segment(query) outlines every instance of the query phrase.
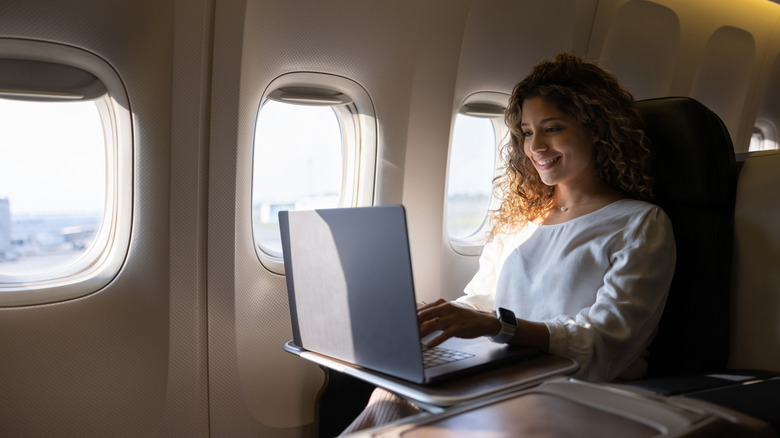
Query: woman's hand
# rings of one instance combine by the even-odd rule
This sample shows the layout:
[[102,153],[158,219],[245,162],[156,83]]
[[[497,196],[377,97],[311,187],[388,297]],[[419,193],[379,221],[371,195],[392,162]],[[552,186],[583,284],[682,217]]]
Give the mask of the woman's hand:
[[440,330],[440,334],[428,342],[426,346],[432,348],[452,337],[467,338],[475,338],[481,336],[491,336],[496,334],[501,330],[501,326],[496,317],[491,313],[481,312],[440,298],[435,302],[418,306],[417,314],[421,338]]

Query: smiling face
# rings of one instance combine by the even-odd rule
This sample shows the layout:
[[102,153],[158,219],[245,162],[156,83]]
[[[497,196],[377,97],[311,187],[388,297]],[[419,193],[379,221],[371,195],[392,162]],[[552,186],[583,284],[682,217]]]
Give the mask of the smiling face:
[[597,174],[594,168],[593,145],[596,141],[596,136],[574,118],[566,114],[544,97],[534,97],[524,100],[522,107],[521,127],[523,138],[523,147],[525,155],[531,160],[541,179],[547,186],[560,185],[574,186],[579,183],[587,184],[592,183]]

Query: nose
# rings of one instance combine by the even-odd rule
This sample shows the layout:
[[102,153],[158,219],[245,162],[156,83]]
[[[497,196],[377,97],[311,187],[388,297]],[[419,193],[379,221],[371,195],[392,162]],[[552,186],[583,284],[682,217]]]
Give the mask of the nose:
[[548,148],[546,141],[542,135],[534,135],[527,139],[526,139],[528,148],[530,152],[544,151]]

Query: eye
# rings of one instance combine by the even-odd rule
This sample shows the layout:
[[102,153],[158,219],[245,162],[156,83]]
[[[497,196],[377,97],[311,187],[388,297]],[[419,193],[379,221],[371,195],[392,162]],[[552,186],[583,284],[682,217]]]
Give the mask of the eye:
[[548,133],[553,133],[558,132],[563,129],[563,128],[555,126],[556,127],[549,127],[544,130]]
[[531,136],[532,136],[532,132],[527,130],[523,131],[522,131],[521,135],[523,138],[527,138]]

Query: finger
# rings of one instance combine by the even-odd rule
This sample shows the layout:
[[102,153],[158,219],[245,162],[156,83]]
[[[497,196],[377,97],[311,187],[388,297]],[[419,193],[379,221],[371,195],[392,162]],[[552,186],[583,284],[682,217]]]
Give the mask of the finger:
[[425,310],[418,310],[417,314],[418,324],[421,325],[427,322],[434,320],[438,315],[438,309],[427,309]]
[[419,327],[420,333],[421,338],[426,336],[436,331],[440,330],[444,327],[441,321],[440,317],[437,316],[425,321],[421,323]]
[[426,347],[429,348],[434,348],[454,336],[448,332],[450,331],[441,331],[441,334],[432,339],[426,343]]
[[448,302],[444,300],[438,300],[435,302],[429,304],[423,308],[418,309],[417,314],[418,320],[418,324],[422,324],[427,321],[435,318],[436,317],[441,317],[451,312],[446,305]]
[[429,311],[424,311],[418,312],[417,316],[418,322],[421,325],[425,323],[433,321],[438,315],[436,312],[428,310]]
[[437,299],[436,301],[429,303],[422,301],[418,303],[418,307],[417,309],[418,311],[425,310],[437,307],[447,302],[446,300],[441,299]]
[[432,320],[427,322],[423,323],[419,328],[420,337],[423,338],[438,330],[435,326],[435,324]]

